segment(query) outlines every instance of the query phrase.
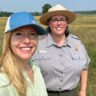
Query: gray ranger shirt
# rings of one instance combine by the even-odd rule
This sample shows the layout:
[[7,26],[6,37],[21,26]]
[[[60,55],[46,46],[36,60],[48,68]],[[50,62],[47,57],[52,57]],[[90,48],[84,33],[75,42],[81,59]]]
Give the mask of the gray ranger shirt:
[[39,44],[38,45],[37,50],[32,58],[32,60],[34,60],[40,66],[42,74],[44,78],[45,83],[47,88],[47,90],[52,91],[56,91],[71,90],[77,87],[78,83],[80,79],[80,74],[82,70],[87,69],[88,69],[88,65],[90,61],[90,60],[85,49],[85,48],[82,43],[77,36],[70,34],[67,38],[65,43],[60,47],[56,46],[56,45],[50,34],[47,35],[39,40]]

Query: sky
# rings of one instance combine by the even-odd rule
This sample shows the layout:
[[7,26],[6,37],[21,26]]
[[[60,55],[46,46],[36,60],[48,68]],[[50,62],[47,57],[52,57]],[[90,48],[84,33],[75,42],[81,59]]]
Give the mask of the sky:
[[57,4],[61,4],[62,5],[68,9],[72,11],[87,11],[96,10],[96,0],[1,0],[0,5],[0,11],[15,12],[21,11],[34,12],[42,12],[42,8],[45,4],[49,4],[53,6]]

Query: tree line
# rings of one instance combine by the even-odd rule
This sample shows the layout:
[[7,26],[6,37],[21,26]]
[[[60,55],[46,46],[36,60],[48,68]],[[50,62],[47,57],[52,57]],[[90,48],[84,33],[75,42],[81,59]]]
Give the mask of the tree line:
[[96,14],[96,10],[92,10],[94,11],[77,11],[74,13],[85,14]]
[[[44,4],[44,6],[42,6],[42,12],[29,12],[31,13],[35,16],[38,16],[48,11],[49,8],[51,8],[51,5],[49,4]],[[7,17],[11,15],[12,14],[14,13],[12,12],[6,12],[0,11],[0,17]]]
[[[42,14],[47,12],[49,8],[53,7],[49,4],[44,4],[42,7],[42,12],[31,12],[34,16],[38,16]],[[92,10],[94,11],[77,11],[74,13],[85,14],[96,14],[96,10]],[[6,12],[0,11],[0,17],[7,17],[11,15],[12,14],[14,13],[12,12]]]

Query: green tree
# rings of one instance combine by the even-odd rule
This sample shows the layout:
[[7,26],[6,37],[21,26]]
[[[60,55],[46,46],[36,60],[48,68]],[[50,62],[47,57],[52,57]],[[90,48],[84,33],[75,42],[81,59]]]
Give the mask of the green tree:
[[0,11],[0,17],[7,17],[11,15],[12,14],[14,13],[10,12],[6,12]]
[[48,12],[48,9],[52,7],[50,4],[45,4],[42,8],[42,13],[44,13]]

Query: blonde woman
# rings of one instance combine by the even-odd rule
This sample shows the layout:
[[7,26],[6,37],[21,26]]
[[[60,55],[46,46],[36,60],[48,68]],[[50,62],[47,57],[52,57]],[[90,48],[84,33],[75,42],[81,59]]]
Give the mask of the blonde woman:
[[44,82],[39,68],[35,63],[29,60],[34,53],[36,49],[38,41],[38,35],[42,35],[46,33],[45,32],[44,29],[39,26],[34,18],[30,13],[24,12],[18,12],[13,14],[8,18],[4,34],[4,39],[2,55],[0,63],[0,96],[47,96],[47,94]]

